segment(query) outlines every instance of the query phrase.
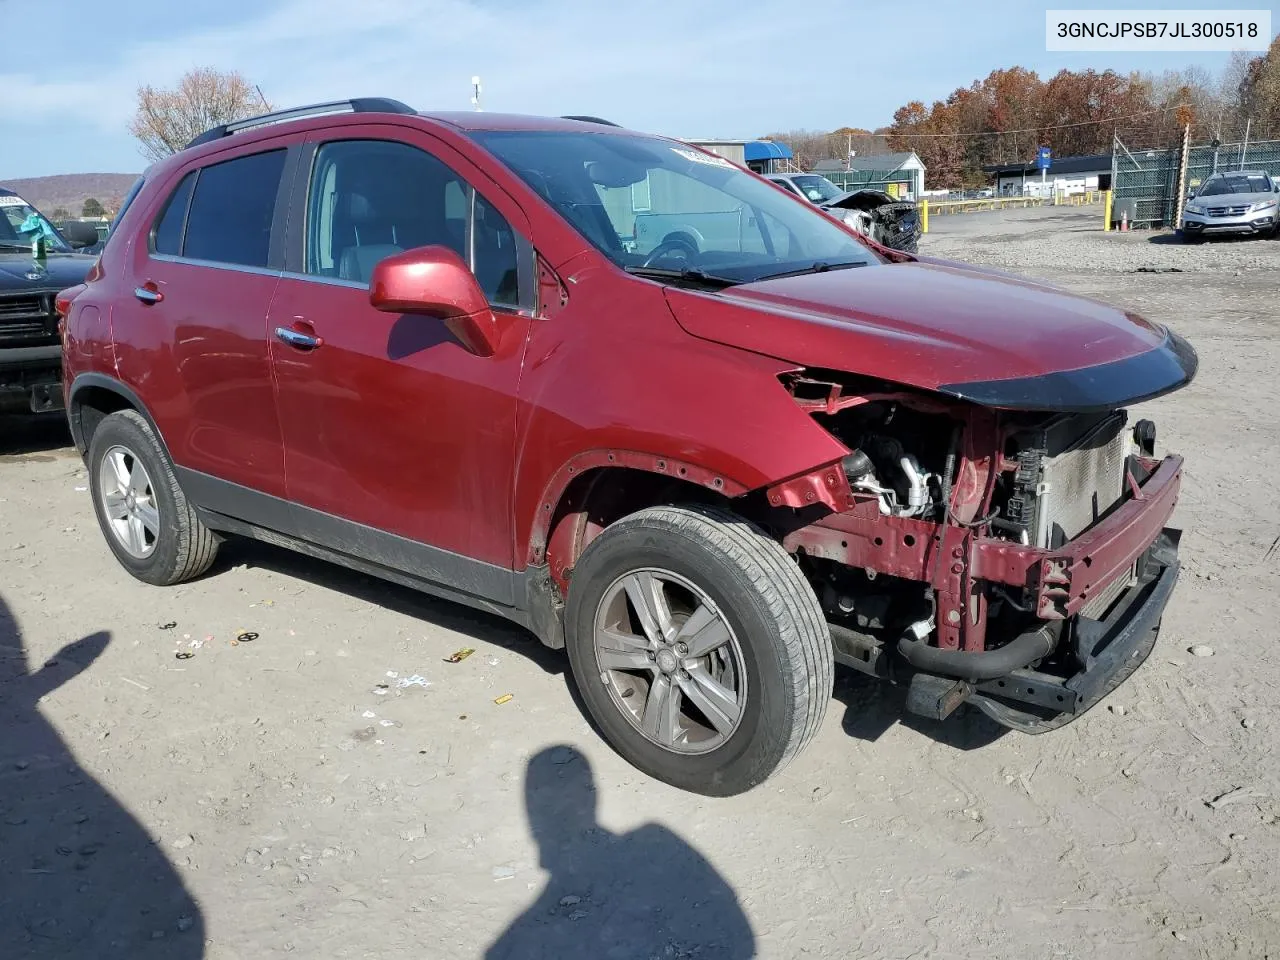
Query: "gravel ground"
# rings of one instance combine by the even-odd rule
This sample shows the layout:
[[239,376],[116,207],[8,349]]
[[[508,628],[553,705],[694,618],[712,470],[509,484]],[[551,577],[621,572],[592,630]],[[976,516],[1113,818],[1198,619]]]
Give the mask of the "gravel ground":
[[[1280,474],[1280,350],[1273,307],[1280,242],[1173,246],[1147,234],[1101,235],[1098,211],[1049,209],[935,219],[923,251],[1011,268],[1177,325],[1200,350],[1201,375],[1189,389],[1143,408],[1161,425],[1160,445],[1189,457],[1178,513],[1186,569],[1152,659],[1100,709],[1045,737],[1006,734],[973,713],[940,725],[901,719],[901,692],[842,674],[825,726],[806,753],[765,787],[729,801],[691,797],[645,779],[614,756],[587,727],[556,657],[505,623],[256,544],[228,544],[211,577],[168,591],[132,582],[108,555],[84,490],[85,472],[57,426],[4,426],[0,441],[0,846],[0,953],[7,958],[537,957],[1208,958],[1280,956],[1280,780],[1275,609],[1280,521],[1273,478]],[[1132,274],[1140,266],[1178,266],[1184,274]],[[477,651],[458,664],[443,659],[462,646]]]
[[1246,271],[1276,270],[1280,265],[1280,241],[1250,238],[1221,238],[1198,244],[1184,244],[1170,231],[1101,232],[1102,206],[1011,209],[995,212],[930,217],[931,233],[922,239],[921,250],[932,254],[1016,269],[1033,276],[1045,276],[1052,270],[1066,267],[1098,274],[1162,271],[1193,273],[1222,273],[1244,276]]

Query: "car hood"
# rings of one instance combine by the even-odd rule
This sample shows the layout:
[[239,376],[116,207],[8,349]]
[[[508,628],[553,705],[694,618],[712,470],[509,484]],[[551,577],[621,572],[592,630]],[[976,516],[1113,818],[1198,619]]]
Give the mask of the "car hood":
[[83,282],[96,257],[77,254],[50,254],[44,263],[37,263],[28,252],[0,251],[0,293],[59,291]]
[[859,189],[824,202],[820,205],[828,209],[873,209],[879,206],[890,205],[901,205],[904,209],[914,207],[914,203],[910,201],[900,200],[885,192],[872,189]]
[[1188,202],[1208,207],[1235,206],[1266,202],[1276,202],[1280,197],[1275,192],[1259,192],[1224,194],[1219,194],[1196,198]]
[[710,293],[671,288],[666,293],[678,323],[693,336],[811,367],[839,370],[938,392],[1001,408],[1070,410],[1110,409],[1173,390],[1192,380],[1197,366],[1195,351],[1179,337],[1125,310],[1005,274],[955,263],[919,258],[905,262],[831,271],[745,284]]

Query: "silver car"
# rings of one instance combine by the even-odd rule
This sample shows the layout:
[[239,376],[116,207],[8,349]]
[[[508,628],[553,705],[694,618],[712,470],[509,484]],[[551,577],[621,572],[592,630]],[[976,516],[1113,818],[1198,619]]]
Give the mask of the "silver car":
[[1280,183],[1262,170],[1242,170],[1216,173],[1207,178],[1185,204],[1181,229],[1183,239],[1196,242],[1206,236],[1225,234],[1250,235],[1274,235],[1278,227],[1277,209],[1280,198]]

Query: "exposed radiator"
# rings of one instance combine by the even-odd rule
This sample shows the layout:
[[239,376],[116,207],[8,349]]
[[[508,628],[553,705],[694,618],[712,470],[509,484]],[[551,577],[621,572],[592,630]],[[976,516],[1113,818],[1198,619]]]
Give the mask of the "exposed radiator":
[[1056,453],[1050,447],[1042,464],[1041,492],[1038,500],[1033,538],[1036,546],[1053,548],[1068,542],[1090,527],[1122,498],[1124,490],[1124,473],[1130,438],[1124,430],[1125,419],[1121,414],[1098,421]]
[[[1033,545],[1054,550],[1077,537],[1096,523],[1124,498],[1126,461],[1131,451],[1131,433],[1125,429],[1127,419],[1123,411],[1099,415],[1061,415],[1022,437],[1020,461],[1025,472],[1035,463],[1038,476],[1028,528]],[[1127,577],[1122,575],[1089,600],[1081,612],[1085,617],[1099,618],[1132,581],[1132,569]]]

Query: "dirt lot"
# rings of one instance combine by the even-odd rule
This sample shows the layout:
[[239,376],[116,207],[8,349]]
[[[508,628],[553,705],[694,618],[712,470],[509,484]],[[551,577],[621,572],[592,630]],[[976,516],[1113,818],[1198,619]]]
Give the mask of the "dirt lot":
[[[230,544],[210,577],[169,591],[134,583],[111,559],[94,522],[82,466],[56,425],[0,435],[0,939],[5,957],[237,958],[532,957],[1185,958],[1280,957],[1280,717],[1275,708],[1280,670],[1275,624],[1280,565],[1280,341],[1276,304],[1280,241],[1180,247],[1142,233],[1100,235],[1097,212],[1050,209],[934,219],[925,252],[1003,265],[1175,324],[1200,350],[1201,374],[1192,387],[1143,411],[1161,424],[1160,446],[1189,458],[1179,521],[1185,569],[1153,658],[1101,708],[1052,735],[1003,734],[977,714],[942,725],[900,720],[901,693],[842,675],[824,729],[808,751],[766,787],[734,800],[699,799],[646,780],[613,755],[582,719],[561,662],[502,622],[258,545]],[[442,659],[465,645],[477,652],[457,665]],[[1140,266],[1179,267],[1183,273],[1133,273]],[[260,636],[233,646],[243,629]]]

